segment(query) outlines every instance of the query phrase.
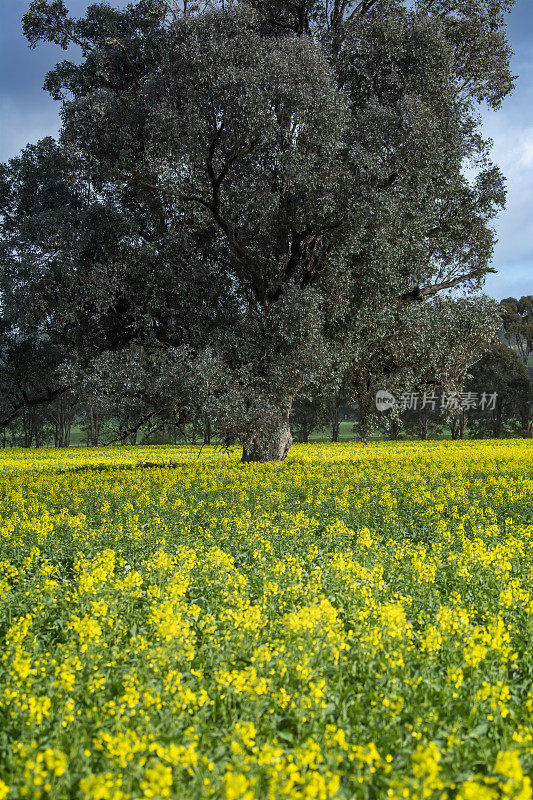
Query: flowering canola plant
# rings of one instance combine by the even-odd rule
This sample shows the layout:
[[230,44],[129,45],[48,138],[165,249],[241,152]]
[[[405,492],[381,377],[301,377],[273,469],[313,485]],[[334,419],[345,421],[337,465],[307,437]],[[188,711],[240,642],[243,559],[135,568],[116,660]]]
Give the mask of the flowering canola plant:
[[284,464],[240,464],[236,453],[168,447],[49,451],[2,451],[0,461],[0,800],[135,800],[140,799],[293,800],[419,800],[533,800],[533,443],[529,441],[295,445]]

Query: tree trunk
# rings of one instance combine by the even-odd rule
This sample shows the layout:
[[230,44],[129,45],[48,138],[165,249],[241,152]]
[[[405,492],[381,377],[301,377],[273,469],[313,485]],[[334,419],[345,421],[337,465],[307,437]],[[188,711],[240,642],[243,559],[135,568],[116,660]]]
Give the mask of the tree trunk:
[[497,439],[501,438],[502,431],[503,409],[502,402],[499,396],[496,402],[496,407],[493,413],[493,436]]
[[192,421],[191,441],[191,445],[195,446],[197,443],[197,439],[198,427],[196,417],[194,417]]
[[57,408],[55,438],[55,446],[61,448],[68,447],[70,444],[70,437],[73,418],[72,410],[68,409],[64,398],[62,395],[57,402],[56,409]]
[[421,440],[426,441],[428,438],[428,417],[427,413],[422,412],[420,419],[420,433],[419,435]]
[[259,462],[263,463],[275,461],[280,462],[285,459],[292,444],[293,440],[288,421],[288,416],[268,430],[255,431],[243,445],[242,463],[255,462]]
[[99,414],[94,409],[92,404],[89,404],[89,409],[88,407],[89,415],[88,444],[92,447],[97,447],[99,438]]
[[339,442],[340,420],[339,412],[340,400],[340,394],[335,394],[332,400],[331,407],[331,415],[332,429],[331,442]]
[[372,405],[372,399],[368,391],[357,391],[357,414],[358,418],[353,430],[356,430],[360,440],[364,443],[368,443],[372,429],[371,421]]
[[389,434],[389,441],[397,441],[399,434],[399,426],[398,421],[395,417],[391,417],[390,423]]
[[459,420],[459,437],[461,440],[465,438],[466,424],[466,415],[464,409],[460,411]]
[[205,414],[204,425],[204,445],[210,445],[211,441],[211,423],[209,417]]
[[532,438],[531,424],[530,417],[530,407],[529,402],[521,404],[520,411],[520,415],[521,425],[522,429],[521,434],[524,438]]
[[312,431],[310,427],[302,423],[296,430],[297,441],[300,443],[309,443],[309,436]]
[[453,417],[450,421],[451,436],[452,440],[457,440],[459,431],[459,427],[457,417]]
[[30,415],[28,411],[26,410],[23,415],[24,446],[26,448],[31,448],[32,442],[32,431]]

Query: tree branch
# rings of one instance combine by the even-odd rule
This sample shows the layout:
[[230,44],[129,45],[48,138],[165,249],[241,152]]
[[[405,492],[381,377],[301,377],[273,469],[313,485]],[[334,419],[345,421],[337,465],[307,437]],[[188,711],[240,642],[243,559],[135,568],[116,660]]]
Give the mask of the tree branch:
[[375,4],[377,0],[361,0],[361,1],[352,12],[348,17],[348,21],[352,20],[357,15],[363,15],[369,11]]
[[60,387],[54,390],[48,389],[45,394],[34,398],[29,398],[24,390],[21,390],[22,399],[15,403],[10,412],[0,422],[0,428],[5,428],[12,420],[16,418],[21,411],[26,408],[49,404],[55,399],[66,392],[71,387]]
[[404,303],[423,300],[426,297],[433,296],[439,292],[446,289],[453,288],[458,285],[472,279],[481,277],[488,273],[497,273],[497,269],[489,268],[483,270],[478,268],[449,280],[434,284],[428,285],[422,288],[416,287],[412,290],[400,296],[400,300]]

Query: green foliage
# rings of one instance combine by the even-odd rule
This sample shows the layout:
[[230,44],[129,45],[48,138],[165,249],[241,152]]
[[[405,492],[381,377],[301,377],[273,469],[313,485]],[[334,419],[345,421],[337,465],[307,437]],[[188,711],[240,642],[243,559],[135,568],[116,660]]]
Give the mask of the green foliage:
[[490,414],[484,413],[473,414],[472,429],[490,436],[500,437],[504,431],[515,434],[519,432],[526,433],[530,432],[530,406],[533,401],[533,391],[528,369],[514,350],[503,344],[495,344],[473,368],[467,386],[470,391],[484,391],[497,392],[498,396],[494,410]]
[[519,300],[512,298],[508,298],[503,300],[500,305],[503,325],[506,339],[509,344],[516,346],[517,350],[525,365],[527,365],[530,357],[533,352],[533,296],[522,296]]
[[[164,364],[163,350],[182,353],[185,373],[193,372],[209,383],[208,396],[197,395],[229,440],[240,440],[252,458],[282,457],[289,445],[288,418],[294,396],[343,377],[347,368],[375,349],[376,327],[401,324],[405,310],[455,286],[480,288],[495,242],[490,222],[505,200],[503,177],[490,160],[479,129],[478,104],[497,106],[513,87],[503,20],[512,3],[502,0],[421,0],[415,4],[396,0],[289,4],[273,0],[204,9],[144,0],[117,11],[104,4],[91,5],[83,19],[70,18],[62,0],[35,0],[23,19],[30,46],[42,41],[81,46],[81,63],[63,61],[46,77],[46,88],[62,102],[62,131],[57,143],[47,138],[1,167],[0,198],[3,214],[0,283],[7,339],[23,334],[33,347],[43,331],[58,338],[57,363],[91,375],[103,360],[123,354],[128,374],[128,347],[141,346]],[[31,390],[34,401],[56,388],[50,375]],[[19,389],[6,399],[8,417],[21,405]],[[478,172],[471,182],[463,174],[466,161]]]

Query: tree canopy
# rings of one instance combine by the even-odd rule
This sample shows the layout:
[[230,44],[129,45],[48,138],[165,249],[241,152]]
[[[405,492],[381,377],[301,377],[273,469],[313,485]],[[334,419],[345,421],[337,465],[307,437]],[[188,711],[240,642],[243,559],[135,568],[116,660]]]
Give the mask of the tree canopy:
[[[291,443],[288,418],[294,395],[363,358],[384,325],[393,330],[408,308],[457,286],[478,290],[489,267],[495,238],[489,222],[505,202],[504,181],[479,130],[478,107],[482,102],[496,109],[513,87],[505,25],[510,0],[300,0],[257,0],[209,5],[140,0],[119,11],[102,2],[90,5],[84,18],[72,18],[62,0],[34,0],[22,22],[31,48],[44,41],[81,51],[80,59],[60,62],[46,77],[45,87],[61,104],[62,128],[57,142],[49,137],[26,149],[0,169],[2,330],[7,363],[17,341],[34,350],[47,341],[57,342],[56,363],[97,372],[100,359],[134,350],[151,363],[168,364],[170,384],[205,392],[205,402],[229,439],[242,441],[245,460],[283,459]],[[63,373],[49,369],[23,393],[32,402],[61,389]],[[483,313],[473,338],[488,323]],[[16,399],[6,411],[15,414]]]
[[519,299],[510,297],[502,300],[500,306],[505,336],[509,344],[516,346],[518,352],[526,367],[533,352],[533,295],[528,296],[523,296]]

